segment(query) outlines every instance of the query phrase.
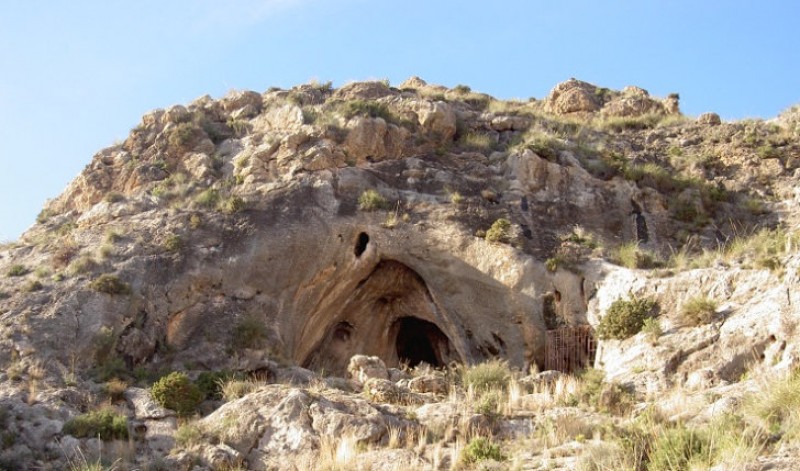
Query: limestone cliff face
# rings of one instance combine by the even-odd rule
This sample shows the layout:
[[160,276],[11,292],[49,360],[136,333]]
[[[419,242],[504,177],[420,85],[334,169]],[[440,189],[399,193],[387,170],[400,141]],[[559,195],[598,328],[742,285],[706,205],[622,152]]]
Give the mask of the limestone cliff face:
[[[575,80],[560,83],[544,101],[503,102],[460,86],[452,90],[412,79],[395,89],[379,82],[355,83],[337,89],[317,84],[264,92],[235,92],[217,101],[207,97],[147,114],[124,142],[99,152],[60,197],[49,203],[23,239],[0,250],[1,272],[12,274],[0,281],[3,330],[0,362],[44,369],[46,377],[59,378],[69,371],[89,375],[113,359],[117,368],[260,371],[276,361],[343,375],[353,354],[380,356],[387,365],[473,363],[500,356],[516,367],[545,364],[545,332],[556,327],[596,324],[610,300],[631,291],[656,294],[681,291],[703,280],[653,281],[640,273],[602,265],[623,244],[635,244],[661,259],[682,250],[691,255],[726,243],[739,234],[795,221],[797,197],[795,185],[800,145],[791,112],[773,124],[757,121],[727,123],[704,118],[696,122],[679,115],[676,95],[660,101],[636,86],[617,92]],[[599,363],[624,354],[602,343]],[[694,366],[707,364],[712,355],[695,354]],[[672,364],[659,378],[686,372]],[[617,282],[618,269],[634,278]]]
[[[631,241],[664,253],[691,235],[701,245],[717,243],[731,231],[724,223],[752,225],[752,215],[742,208],[741,175],[725,163],[731,152],[701,166],[680,163],[682,153],[722,152],[717,129],[683,120],[658,128],[645,120],[620,129],[600,120],[613,115],[632,120],[676,112],[635,86],[616,93],[573,79],[557,86],[545,102],[497,102],[486,96],[412,81],[396,90],[378,82],[355,83],[334,91],[327,86],[309,85],[263,93],[236,92],[218,101],[204,96],[191,104],[148,113],[123,144],[101,151],[60,197],[46,206],[41,221],[23,239],[36,245],[7,250],[4,259],[32,266],[54,264],[54,271],[71,275],[8,303],[8,316],[34,309],[43,316],[42,328],[61,335],[30,338],[41,350],[84,359],[100,326],[119,336],[115,347],[130,366],[159,361],[193,363],[208,369],[235,365],[242,357],[228,355],[237,324],[253,319],[265,326],[262,350],[299,364],[342,372],[352,353],[374,353],[389,362],[474,362],[500,354],[516,365],[543,363],[543,305],[557,291],[560,322],[565,325],[585,323],[589,298],[581,270],[545,270],[544,261],[563,259],[564,238],[578,225],[608,247]],[[103,272],[113,272],[133,289],[126,296],[111,295],[86,288],[88,282]],[[796,142],[785,141],[784,150],[761,161],[776,161],[775,178],[794,166]],[[499,218],[513,223],[506,243],[488,242],[480,237]],[[359,196],[372,189],[384,198],[378,211],[359,210]],[[770,131],[733,125],[722,133],[734,139],[742,132],[768,142]],[[584,126],[542,111],[566,114],[586,113]],[[417,356],[404,356],[409,343],[427,343]],[[692,178],[692,172],[708,176],[710,184]],[[668,174],[682,169],[690,175],[682,178]],[[780,178],[766,187],[780,191]],[[57,348],[68,341],[70,354]]]

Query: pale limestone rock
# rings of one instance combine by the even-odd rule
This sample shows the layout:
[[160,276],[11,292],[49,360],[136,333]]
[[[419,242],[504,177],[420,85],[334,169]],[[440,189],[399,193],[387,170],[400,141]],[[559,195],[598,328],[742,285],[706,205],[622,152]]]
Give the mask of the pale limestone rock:
[[182,123],[190,120],[191,116],[189,110],[185,107],[181,105],[174,105],[166,110],[164,114],[164,120],[169,123],[177,124],[178,123]]
[[162,419],[175,416],[174,411],[169,410],[157,404],[152,398],[148,390],[134,387],[126,389],[124,394],[126,399],[134,410],[134,417],[141,420],[147,420]]
[[601,105],[595,93],[597,89],[594,85],[574,79],[557,84],[551,91],[546,100],[546,106],[552,112],[560,114],[566,114],[578,112],[591,112],[599,110]]
[[347,155],[356,160],[360,163],[366,161],[379,161],[384,159],[387,155],[385,141],[388,127],[387,123],[381,118],[373,118],[358,117],[351,119],[348,123],[349,131],[344,144]]
[[373,378],[384,379],[388,379],[388,372],[385,363],[379,357],[362,355],[357,355],[350,358],[347,370],[351,377],[355,380],[363,383],[368,379]]
[[445,378],[443,376],[434,374],[426,374],[428,375],[419,376],[414,378],[409,381],[408,388],[412,391],[422,393],[447,394],[449,385]]
[[402,401],[405,392],[399,387],[389,380],[375,377],[369,377],[364,382],[364,391],[373,402],[382,403],[398,403]]
[[714,371],[709,368],[702,368],[689,374],[684,385],[685,388],[689,390],[703,390],[708,389],[715,385],[718,380]]
[[659,114],[666,113],[660,101],[653,100],[646,94],[638,94],[634,93],[626,95],[623,95],[608,102],[602,108],[601,114],[605,116],[634,117],[652,113]]
[[427,86],[427,82],[417,76],[412,76],[407,79],[400,84],[398,88],[402,89],[409,88],[421,88]]
[[184,166],[189,175],[196,179],[201,180],[211,177],[214,173],[213,162],[209,155],[204,153],[192,153],[185,157],[184,158]]
[[201,426],[218,434],[221,442],[246,457],[250,469],[259,470],[280,468],[288,462],[296,462],[303,456],[313,457],[322,439],[349,436],[358,443],[379,443],[386,435],[389,427],[406,427],[408,423],[394,415],[384,412],[360,398],[327,392],[322,395],[312,395],[303,390],[292,389],[279,385],[271,385],[237,400],[225,404],[200,422]]
[[254,132],[268,132],[272,131],[287,132],[297,132],[302,128],[304,121],[302,109],[295,105],[287,104],[283,106],[271,108],[250,121]]
[[263,99],[260,93],[253,91],[232,91],[222,99],[220,101],[224,110],[228,112],[231,112],[242,109],[250,105],[256,113],[260,111]]
[[720,116],[716,113],[708,112],[709,113],[704,113],[698,116],[696,121],[700,124],[703,124],[712,126],[721,124]]
[[446,141],[452,139],[456,132],[457,128],[457,115],[450,105],[443,102],[417,101],[410,104],[412,110],[416,113],[418,122],[422,126],[426,133],[439,136],[442,140]]
[[491,119],[491,128],[496,131],[500,132],[509,131],[518,131],[527,129],[530,125],[530,121],[528,118],[517,116],[498,116]]
[[384,83],[379,81],[370,81],[366,82],[355,82],[343,86],[336,91],[333,96],[335,99],[350,100],[375,100],[389,96],[398,95],[397,91],[392,89]]

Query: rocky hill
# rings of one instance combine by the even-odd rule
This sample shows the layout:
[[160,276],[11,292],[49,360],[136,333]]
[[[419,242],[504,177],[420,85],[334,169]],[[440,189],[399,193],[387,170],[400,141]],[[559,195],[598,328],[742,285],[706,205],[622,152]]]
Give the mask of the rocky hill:
[[694,119],[681,115],[677,93],[659,100],[636,86],[618,92],[573,79],[557,85],[544,100],[501,101],[461,85],[450,89],[413,78],[394,88],[383,82],[350,83],[338,89],[317,83],[263,92],[240,91],[148,113],[124,141],[102,150],[20,239],[0,248],[0,408],[2,469],[690,469],[800,469],[800,382],[798,213],[800,161],[800,110],[791,109],[775,119],[723,122],[711,112]]

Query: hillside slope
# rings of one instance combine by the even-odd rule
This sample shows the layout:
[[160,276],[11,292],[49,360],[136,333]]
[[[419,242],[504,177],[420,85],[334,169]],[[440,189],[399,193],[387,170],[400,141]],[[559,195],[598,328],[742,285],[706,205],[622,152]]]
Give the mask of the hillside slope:
[[[609,424],[597,412],[609,412],[571,376],[559,376],[577,402],[554,394],[549,376],[528,374],[555,365],[554,334],[589,330],[592,347],[575,346],[564,375],[592,365],[606,375],[605,388],[624,388],[633,405],[611,421],[638,420],[645,406],[679,390],[715,397],[669,419],[701,420],[706,407],[723,399],[747,398],[760,378],[796,372],[800,349],[797,337],[797,177],[800,164],[800,114],[794,109],[771,121],[722,122],[713,112],[692,120],[680,114],[677,94],[658,100],[636,86],[617,92],[572,79],[556,86],[544,100],[502,101],[460,86],[448,90],[413,77],[396,88],[381,82],[360,82],[334,89],[325,83],[264,92],[236,91],[217,101],[208,97],[146,114],[125,141],[101,151],[60,196],[47,204],[32,229],[0,251],[0,359],[4,364],[0,402],[6,433],[0,458],[8,469],[63,469],[81,449],[90,460],[103,449],[94,432],[76,432],[69,420],[105,405],[127,419],[125,447],[116,439],[121,468],[188,469],[197,461],[207,468],[304,469],[330,447],[326,434],[352,439],[375,455],[374,466],[408,468],[456,466],[465,440],[486,433],[510,444],[533,438],[537,452],[513,453],[523,470],[550,466],[549,447],[567,446],[552,466],[573,467],[590,446],[573,438],[589,437]],[[197,410],[196,439],[186,440],[187,420],[155,404],[146,388],[173,370],[214,389],[214,377],[254,390],[223,406],[209,391]],[[469,366],[499,359],[516,380],[499,388],[500,404],[463,377]],[[641,319],[608,326],[613,303],[650,301]],[[536,435],[562,413],[587,426],[558,439]],[[781,450],[797,446],[796,437],[770,430],[778,438],[756,451],[781,466]],[[375,356],[371,367],[359,377],[357,355]]]

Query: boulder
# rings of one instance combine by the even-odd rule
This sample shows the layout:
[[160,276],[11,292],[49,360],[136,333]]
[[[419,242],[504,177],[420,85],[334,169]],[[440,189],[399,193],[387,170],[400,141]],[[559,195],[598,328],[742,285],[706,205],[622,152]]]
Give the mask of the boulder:
[[386,365],[380,358],[375,356],[355,355],[350,359],[347,370],[351,377],[357,381],[364,383],[368,379],[373,378],[384,379],[388,379],[388,373]]
[[419,376],[410,380],[408,386],[411,391],[422,393],[447,394],[449,389],[449,385],[446,379],[441,375],[429,374],[427,375]]
[[342,86],[334,94],[334,99],[349,100],[375,100],[389,96],[397,95],[399,92],[390,88],[386,83],[379,81],[368,81],[366,82],[356,82]]
[[253,91],[233,91],[220,100],[224,111],[231,112],[242,109],[248,106],[257,113],[261,110],[263,98],[260,93]]
[[443,102],[418,101],[411,103],[411,109],[416,113],[418,121],[426,134],[439,136],[440,140],[447,141],[453,138],[457,130],[457,116],[451,105]]
[[710,112],[699,115],[696,121],[699,124],[709,125],[712,126],[721,124],[721,120],[720,116],[716,113]]
[[407,79],[400,84],[398,87],[399,89],[415,88],[413,89],[425,87],[427,84],[427,82],[417,76],[412,76]]
[[573,79],[560,83],[553,88],[546,99],[546,108],[550,111],[557,114],[566,114],[578,112],[593,112],[599,110],[602,104],[596,93],[597,87],[589,83]]

